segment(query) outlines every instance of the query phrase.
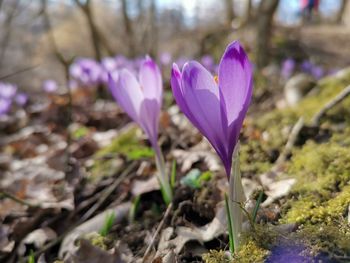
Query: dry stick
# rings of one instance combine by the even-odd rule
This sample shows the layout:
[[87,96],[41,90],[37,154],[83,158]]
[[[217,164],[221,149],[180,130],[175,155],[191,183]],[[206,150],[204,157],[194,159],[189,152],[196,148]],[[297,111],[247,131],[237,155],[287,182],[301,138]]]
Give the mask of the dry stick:
[[136,166],[136,162],[133,162],[125,169],[115,181],[115,182],[106,189],[101,195],[101,196],[97,202],[81,217],[80,222],[82,222],[89,218],[106,200],[114,191],[119,185]]
[[287,158],[287,157],[290,153],[294,145],[295,144],[299,134],[304,125],[304,121],[303,117],[300,117],[293,127],[290,134],[289,135],[287,142],[283,150],[279,156],[275,163],[275,167],[279,167]]
[[[303,117],[300,117],[293,127],[291,132],[288,138],[288,140],[284,149],[276,161],[274,167],[274,169],[278,168],[286,159],[288,155],[291,151],[293,147],[296,142],[300,132],[304,126],[304,122]],[[313,127],[315,127],[319,126],[321,118],[326,114],[326,112],[333,108],[334,106],[343,101],[346,97],[350,95],[350,85],[349,85],[341,91],[338,95],[323,106],[313,117],[311,122]]]
[[312,122],[313,126],[319,126],[320,121],[321,119],[325,114],[325,113],[331,109],[337,104],[344,100],[346,97],[350,95],[350,85],[345,88],[334,98],[330,101],[317,113],[316,113],[312,119]]
[[162,219],[155,232],[153,236],[152,237],[151,241],[146,250],[144,254],[142,259],[142,263],[144,263],[145,262],[148,255],[154,243],[156,238],[160,232],[164,225],[165,221],[169,215],[173,205],[174,204],[170,203],[167,208]]
[[1,190],[0,193],[0,197],[2,196],[6,198],[10,199],[22,205],[27,206],[31,208],[40,208],[40,205],[32,204],[22,199],[18,198],[15,196],[7,192]]

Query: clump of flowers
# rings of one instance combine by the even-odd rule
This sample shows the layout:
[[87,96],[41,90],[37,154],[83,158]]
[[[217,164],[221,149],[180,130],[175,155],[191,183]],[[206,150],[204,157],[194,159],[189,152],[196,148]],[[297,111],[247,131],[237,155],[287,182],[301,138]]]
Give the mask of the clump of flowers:
[[242,226],[243,215],[240,205],[244,200],[244,196],[239,168],[238,149],[238,143],[240,131],[251,100],[253,87],[252,72],[252,66],[245,52],[239,42],[235,41],[228,46],[221,59],[218,71],[218,76],[213,77],[208,70],[204,68],[201,64],[195,61],[190,61],[186,63],[181,71],[175,63],[173,66],[171,80],[171,85],[176,102],[182,111],[192,123],[209,141],[223,162],[228,180],[230,185],[228,198],[226,205],[230,238],[230,248],[232,252],[237,251],[239,244],[239,237]]
[[5,115],[9,113],[14,103],[18,106],[23,106],[27,103],[28,99],[28,98],[27,94],[20,92],[18,92],[18,88],[16,85],[9,83],[0,82],[0,116]]
[[86,58],[79,58],[70,66],[69,71],[71,78],[77,82],[80,86],[85,87],[95,87],[101,83],[101,79],[102,73],[101,65],[96,61],[92,59]]

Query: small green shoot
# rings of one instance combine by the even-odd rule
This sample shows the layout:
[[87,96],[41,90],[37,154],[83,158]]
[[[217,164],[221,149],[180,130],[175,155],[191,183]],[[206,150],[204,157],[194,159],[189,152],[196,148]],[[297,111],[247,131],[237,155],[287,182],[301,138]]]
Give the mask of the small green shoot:
[[100,235],[104,237],[109,233],[115,221],[116,215],[114,211],[106,215],[104,223],[102,227],[99,232]]
[[225,192],[225,206],[227,217],[228,228],[229,236],[229,246],[231,254],[233,255],[235,250],[234,241],[233,231],[233,227],[231,215],[229,204],[229,202],[227,194]]
[[171,176],[170,180],[170,184],[173,191],[174,192],[175,185],[176,181],[176,169],[177,163],[176,165],[176,160],[174,160],[172,164]]
[[138,195],[133,199],[131,207],[129,211],[129,222],[132,223],[135,221],[136,214],[139,208],[141,197],[140,199],[140,195]]
[[257,212],[258,212],[260,205],[262,201],[263,195],[264,192],[262,191],[260,191],[258,198],[256,202],[256,204],[252,213],[252,222],[255,223],[256,221]]
[[28,258],[28,263],[35,263],[35,258],[33,250],[30,250],[30,254]]
[[212,177],[212,173],[209,171],[203,172],[203,173],[198,169],[193,169],[188,173],[187,173],[185,177],[181,178],[181,184],[188,186],[192,188],[197,189],[201,188],[204,182],[209,181]]

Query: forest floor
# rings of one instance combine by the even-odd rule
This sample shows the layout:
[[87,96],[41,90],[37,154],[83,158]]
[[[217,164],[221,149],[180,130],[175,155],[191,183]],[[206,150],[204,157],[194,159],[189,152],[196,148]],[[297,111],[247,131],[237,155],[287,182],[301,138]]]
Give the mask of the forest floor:
[[[228,185],[221,163],[209,144],[191,125],[174,103],[169,86],[165,85],[164,108],[161,119],[159,141],[165,156],[168,170],[175,174],[174,199],[168,208],[163,202],[155,174],[154,153],[142,131],[110,100],[94,100],[94,91],[81,89],[72,94],[72,102],[67,94],[45,94],[32,100],[26,108],[14,109],[10,116],[0,119],[0,262],[31,262],[34,258],[41,262],[143,262],[200,262],[211,263],[234,262],[285,262],[286,257],[291,262],[350,262],[350,256],[350,200],[350,95],[350,68],[344,68],[349,65],[349,34],[341,27],[320,25],[303,27],[293,31],[305,59],[315,58],[319,64],[340,69],[337,73],[316,80],[295,106],[287,106],[279,72],[273,74],[257,73],[253,103],[242,129],[240,158],[244,189],[247,200],[244,204],[248,214],[252,214],[260,195],[261,203],[255,221],[245,219],[241,250],[232,258],[228,255],[228,241],[223,201]],[[283,36],[282,45],[279,37],[273,47],[279,52],[287,50],[290,44]]]

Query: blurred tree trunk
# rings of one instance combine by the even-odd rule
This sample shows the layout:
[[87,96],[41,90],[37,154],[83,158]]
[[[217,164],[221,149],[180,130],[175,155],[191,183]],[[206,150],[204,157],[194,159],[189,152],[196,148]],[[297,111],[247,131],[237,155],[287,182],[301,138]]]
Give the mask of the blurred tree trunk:
[[346,8],[347,4],[349,0],[342,0],[341,3],[341,5],[336,17],[336,23],[340,23],[339,24],[343,22],[343,18]]
[[158,32],[157,17],[157,13],[155,0],[151,0],[150,7],[150,31],[149,44],[150,44],[148,53],[154,58],[156,58],[157,54],[158,42]]
[[74,0],[77,6],[80,8],[88,22],[90,32],[90,36],[92,41],[94,51],[96,60],[100,61],[102,57],[101,52],[100,42],[98,30],[93,17],[93,13],[91,9],[91,2],[90,0],[82,1],[78,0]]
[[229,27],[230,26],[235,16],[234,11],[233,0],[224,0],[225,7],[226,11],[226,23]]
[[134,35],[132,26],[132,22],[128,14],[128,7],[127,0],[121,0],[122,8],[122,13],[124,25],[124,28],[126,36],[128,48],[128,52],[129,56],[135,56],[136,53],[134,41]]
[[256,61],[258,68],[261,68],[267,65],[269,61],[269,56],[270,40],[273,22],[273,17],[279,3],[279,0],[261,0],[258,11],[257,20],[257,29],[256,50],[257,54]]
[[250,22],[252,18],[252,0],[246,0],[246,6],[244,18],[244,23],[246,24]]
[[[109,44],[107,40],[98,29],[97,25],[95,21],[91,5],[91,0],[86,0],[82,2],[80,1],[82,0],[74,0],[76,4],[81,10],[85,16],[87,20],[89,26],[91,39],[92,42],[95,55],[95,59],[100,62],[102,58],[102,54],[101,45],[102,44],[110,55],[113,55],[114,53]],[[107,96],[106,91],[102,85],[97,86],[97,96],[100,98],[104,98]]]
[[67,86],[70,78],[69,73],[69,67],[73,60],[73,58],[67,59],[64,56],[59,50],[53,33],[50,19],[47,10],[47,4],[48,0],[41,0],[41,9],[40,13],[42,14],[44,22],[44,26],[47,32],[48,38],[49,43],[57,60],[59,61],[63,68],[67,84]]
[[[6,13],[6,15],[3,27],[2,25],[0,30],[4,32],[2,37],[3,37],[0,48],[0,69],[2,66],[2,64],[4,60],[5,55],[8,45],[10,41],[12,29],[11,26],[14,16],[19,4],[19,1],[17,0],[11,3],[13,3],[11,9],[7,15]],[[2,6],[2,0],[0,3]]]

